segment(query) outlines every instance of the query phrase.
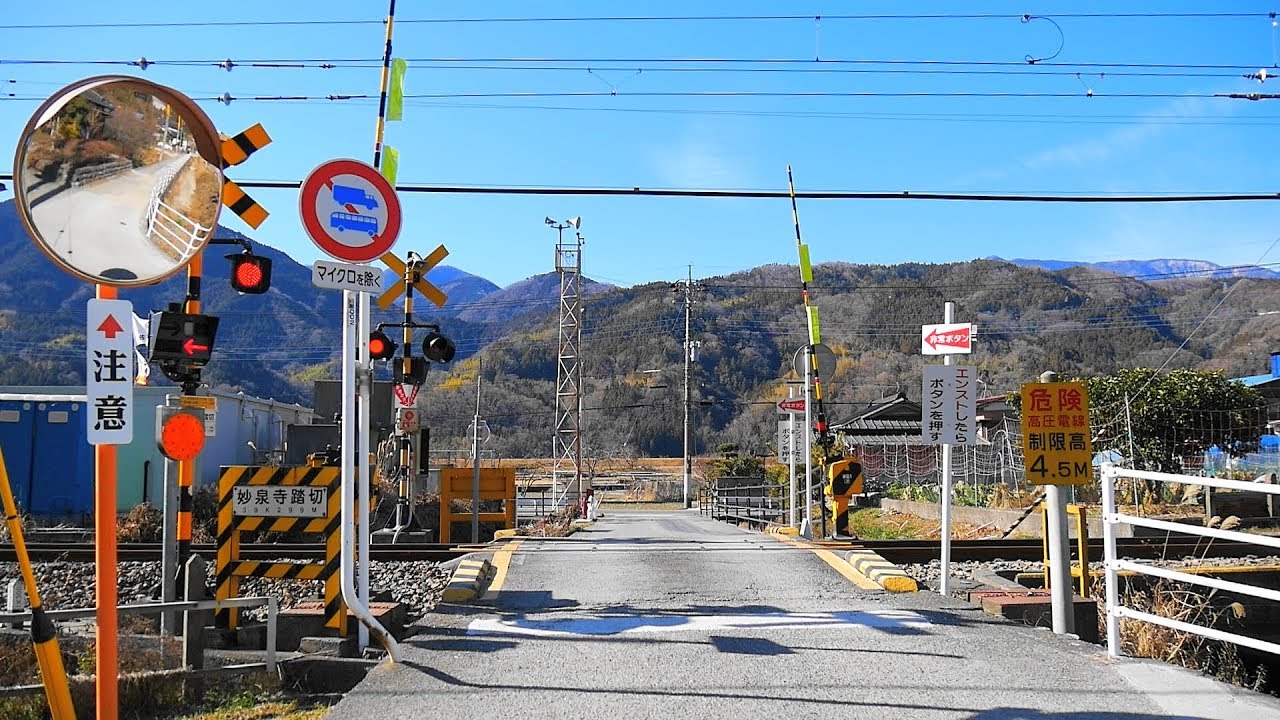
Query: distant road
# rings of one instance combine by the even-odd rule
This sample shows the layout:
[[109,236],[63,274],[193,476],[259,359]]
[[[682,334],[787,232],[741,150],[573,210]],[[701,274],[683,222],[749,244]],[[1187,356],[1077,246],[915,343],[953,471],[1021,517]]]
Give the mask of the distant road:
[[142,168],[129,170],[105,180],[63,190],[36,205],[32,210],[33,221],[52,251],[72,265],[92,275],[122,279],[163,275],[174,268],[178,261],[164,253],[146,236],[146,212],[151,193],[162,171],[186,161],[183,155]]

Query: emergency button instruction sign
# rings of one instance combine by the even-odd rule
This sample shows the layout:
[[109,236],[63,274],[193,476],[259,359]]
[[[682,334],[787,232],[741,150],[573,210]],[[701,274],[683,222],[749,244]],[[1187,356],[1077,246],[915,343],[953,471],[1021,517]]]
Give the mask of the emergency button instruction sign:
[[133,385],[135,373],[135,352],[132,328],[133,309],[131,301],[91,299],[87,303],[86,348],[87,440],[92,445],[114,445],[131,443],[133,436]]
[[925,444],[946,445],[972,445],[976,439],[976,384],[977,372],[975,367],[959,365],[924,365],[922,399],[924,421],[922,427],[922,440]]
[[1023,450],[1028,483],[1044,485],[1063,485],[1084,484],[1092,481],[1092,457],[1087,392],[1081,382],[1061,383],[1030,383],[1022,385],[1021,390]]

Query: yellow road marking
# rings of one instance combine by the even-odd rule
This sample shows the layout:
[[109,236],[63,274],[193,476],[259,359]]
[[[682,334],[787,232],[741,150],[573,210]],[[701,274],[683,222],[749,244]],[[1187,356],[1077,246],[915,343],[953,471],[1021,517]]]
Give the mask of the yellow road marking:
[[778,541],[788,543],[811,551],[852,583],[862,589],[884,591],[883,587],[858,572],[847,562],[829,550],[822,549],[794,539],[785,535],[772,535]]
[[492,562],[496,570],[495,576],[484,597],[488,597],[500,591],[507,575],[511,557],[523,540],[516,540],[507,543],[494,554]]

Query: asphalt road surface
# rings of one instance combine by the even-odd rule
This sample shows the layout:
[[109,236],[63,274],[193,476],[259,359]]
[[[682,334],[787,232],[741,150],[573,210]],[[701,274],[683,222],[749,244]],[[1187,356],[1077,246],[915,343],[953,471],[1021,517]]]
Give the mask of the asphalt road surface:
[[31,210],[32,220],[53,253],[89,275],[119,279],[161,277],[174,269],[179,262],[163,252],[146,236],[146,212],[152,191],[164,170],[184,162],[187,156],[179,156],[147,167],[127,170],[115,176],[78,187],[71,187],[39,199]]
[[1280,719],[1280,704],[1185,671],[1143,661],[1108,661],[1104,648],[992,618],[968,604],[929,593],[894,594],[860,588],[811,550],[704,518],[691,511],[649,512],[612,512],[588,529],[565,539],[522,540],[499,590],[470,606],[442,606],[421,621],[421,632],[404,643],[404,663],[381,665],[329,713],[333,720],[412,718],[578,717],[585,718],[902,718],[986,720],[1138,720],[1158,717]]

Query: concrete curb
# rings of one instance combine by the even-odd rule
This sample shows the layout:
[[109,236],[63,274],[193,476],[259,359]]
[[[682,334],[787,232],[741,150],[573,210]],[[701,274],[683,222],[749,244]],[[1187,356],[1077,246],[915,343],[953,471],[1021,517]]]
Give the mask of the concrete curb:
[[460,561],[442,595],[441,602],[454,603],[468,602],[482,596],[495,575],[495,570],[492,564],[488,559],[478,560],[464,560]]
[[842,553],[843,556],[856,571],[887,591],[894,592],[918,592],[918,583],[900,568],[886,560],[873,551],[867,550],[854,550]]
[[495,531],[494,536],[495,541],[517,537],[517,529],[512,528],[510,529],[502,529]]
[[765,531],[768,534],[777,535],[798,536],[800,531],[796,528],[788,526],[768,526]]

